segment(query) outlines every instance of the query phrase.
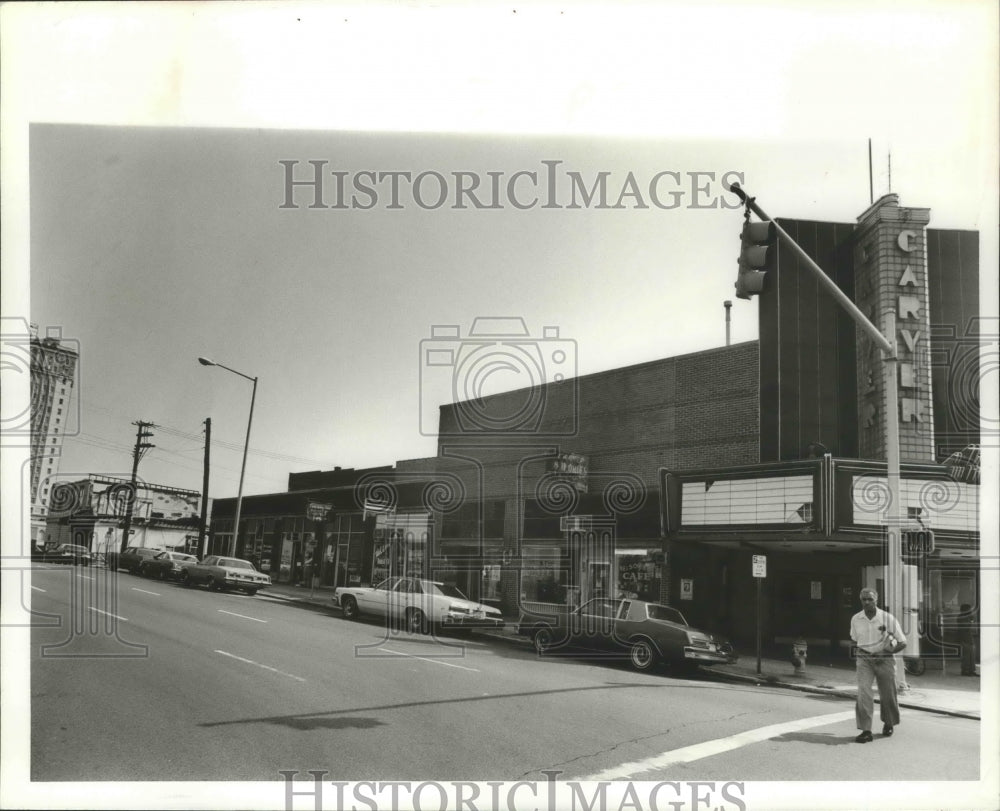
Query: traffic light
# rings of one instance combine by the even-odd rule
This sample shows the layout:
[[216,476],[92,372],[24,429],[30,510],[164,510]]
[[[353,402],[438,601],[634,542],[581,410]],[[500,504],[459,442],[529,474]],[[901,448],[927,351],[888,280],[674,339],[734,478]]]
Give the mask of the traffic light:
[[741,248],[738,277],[735,285],[737,297],[748,300],[763,291],[766,271],[762,270],[770,262],[775,235],[774,225],[770,221],[752,222],[746,219],[741,234]]

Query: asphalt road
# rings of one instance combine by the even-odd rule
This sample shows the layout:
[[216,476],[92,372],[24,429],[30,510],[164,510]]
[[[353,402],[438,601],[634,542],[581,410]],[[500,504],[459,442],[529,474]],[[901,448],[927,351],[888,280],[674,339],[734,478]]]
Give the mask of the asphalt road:
[[975,721],[906,710],[894,738],[856,745],[852,701],[716,681],[634,673],[624,666],[566,657],[539,658],[528,648],[478,636],[438,639],[407,634],[270,599],[182,587],[98,569],[34,565],[30,587],[36,624],[31,633],[31,779],[43,781],[277,781],[282,770],[325,770],[327,780],[545,780],[545,772],[558,772],[558,779],[810,781],[886,780],[887,764],[894,780],[978,780],[980,724]]

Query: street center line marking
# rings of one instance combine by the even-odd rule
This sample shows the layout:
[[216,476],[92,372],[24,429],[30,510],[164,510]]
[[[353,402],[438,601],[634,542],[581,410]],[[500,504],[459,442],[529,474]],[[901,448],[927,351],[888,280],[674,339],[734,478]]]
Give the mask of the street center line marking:
[[477,669],[471,668],[442,661],[438,659],[433,659],[409,654],[380,647],[379,650],[398,655],[417,659],[431,663],[447,666],[474,672],[481,672]]
[[268,621],[256,618],[251,617],[244,615],[220,609],[218,609],[218,612],[254,621],[261,623],[267,623]]
[[639,774],[701,759],[756,743],[762,742],[780,735],[855,718],[854,709],[830,714],[800,719],[750,730],[730,736],[668,751],[645,760],[628,763],[591,775],[573,779],[581,782],[631,779]]
[[77,576],[86,579],[93,581],[94,579],[93,577],[77,572]]
[[30,587],[34,590],[46,593],[46,590],[33,585]]
[[131,590],[147,594],[154,596],[161,596],[160,594],[135,587],[131,587]]
[[122,621],[128,621],[127,618],[122,617],[118,615],[107,612],[92,606],[91,605],[90,610]]
[[284,672],[272,667],[220,650],[214,650],[218,654],[229,657],[248,664],[294,679],[300,682],[306,682],[304,678],[288,673]]

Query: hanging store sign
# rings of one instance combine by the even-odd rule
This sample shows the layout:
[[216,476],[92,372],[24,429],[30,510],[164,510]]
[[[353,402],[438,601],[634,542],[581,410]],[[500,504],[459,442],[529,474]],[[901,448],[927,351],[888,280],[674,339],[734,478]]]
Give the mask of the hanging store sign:
[[313,502],[308,502],[306,510],[306,516],[308,520],[316,522],[326,520],[333,508],[332,504]]
[[584,493],[588,492],[589,458],[583,455],[570,453],[562,453],[553,458],[548,460],[547,470],[549,474],[566,481],[576,490]]

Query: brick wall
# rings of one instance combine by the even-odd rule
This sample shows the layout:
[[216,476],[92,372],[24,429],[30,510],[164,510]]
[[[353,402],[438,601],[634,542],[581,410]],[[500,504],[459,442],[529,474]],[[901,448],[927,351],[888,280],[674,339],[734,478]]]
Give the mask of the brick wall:
[[[541,398],[528,390],[492,395],[464,412],[462,403],[442,406],[438,448],[440,456],[465,456],[477,460],[488,495],[516,496],[534,488],[547,459],[556,453],[576,453],[588,457],[591,479],[623,473],[638,477],[647,487],[656,488],[659,467],[676,469],[747,464],[759,462],[758,342],[748,342],[603,372],[544,387]],[[488,432],[471,430],[479,426],[498,424],[505,415],[519,415],[519,423],[511,419],[510,430]]]

